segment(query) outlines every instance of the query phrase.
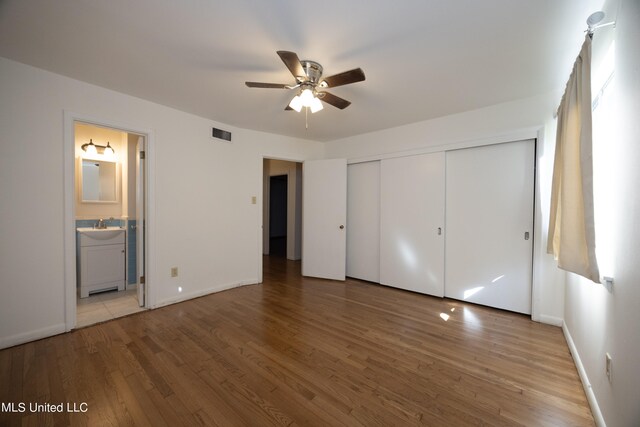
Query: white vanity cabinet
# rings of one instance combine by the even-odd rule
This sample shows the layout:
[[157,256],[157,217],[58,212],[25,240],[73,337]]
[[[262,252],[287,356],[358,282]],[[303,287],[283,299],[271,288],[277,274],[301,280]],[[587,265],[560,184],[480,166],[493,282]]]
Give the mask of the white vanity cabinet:
[[103,230],[88,228],[78,228],[78,237],[79,258],[78,279],[81,298],[86,298],[92,293],[110,290],[116,290],[120,291],[125,289],[125,229],[111,227]]

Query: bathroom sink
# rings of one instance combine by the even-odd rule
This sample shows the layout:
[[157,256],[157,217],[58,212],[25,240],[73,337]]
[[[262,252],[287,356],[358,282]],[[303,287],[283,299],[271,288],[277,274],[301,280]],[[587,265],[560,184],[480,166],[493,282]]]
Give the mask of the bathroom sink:
[[85,227],[83,228],[77,228],[77,231],[82,234],[93,239],[100,240],[107,240],[112,238],[125,231],[124,229],[119,227],[108,227],[104,229],[97,229],[89,227]]

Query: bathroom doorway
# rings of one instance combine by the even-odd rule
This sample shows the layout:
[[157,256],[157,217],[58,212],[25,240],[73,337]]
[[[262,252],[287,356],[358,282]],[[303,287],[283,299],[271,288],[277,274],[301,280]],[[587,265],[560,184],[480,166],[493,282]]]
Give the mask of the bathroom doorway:
[[82,327],[145,310],[148,306],[146,271],[147,260],[146,247],[147,237],[146,233],[147,183],[146,153],[147,135],[122,129],[75,120],[73,124],[74,156],[74,186],[73,219],[76,232],[75,246],[76,284],[76,310],[75,327]]
[[302,231],[302,163],[276,159],[264,158],[263,163],[263,206],[262,223],[263,227],[262,250],[263,256],[278,257],[294,261],[301,261]]

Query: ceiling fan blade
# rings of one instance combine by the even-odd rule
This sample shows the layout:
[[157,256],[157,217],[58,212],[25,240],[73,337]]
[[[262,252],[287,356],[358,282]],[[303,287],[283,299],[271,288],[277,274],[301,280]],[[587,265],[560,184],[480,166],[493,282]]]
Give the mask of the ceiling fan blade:
[[351,102],[339,97],[327,92],[318,92],[318,96],[320,100],[340,109],[344,109],[349,106]]
[[304,70],[296,53],[288,51],[277,51],[277,53],[290,71],[297,81],[302,81],[306,79],[306,74]]
[[249,82],[245,82],[246,87],[257,88],[267,88],[286,89],[290,89],[290,85],[271,83]]
[[290,105],[287,105],[285,109],[285,111],[293,111],[293,108],[290,107]]
[[335,87],[339,86],[353,83],[363,81],[365,80],[365,76],[363,71],[361,68],[357,68],[348,71],[330,76],[323,79],[327,86],[328,87]]

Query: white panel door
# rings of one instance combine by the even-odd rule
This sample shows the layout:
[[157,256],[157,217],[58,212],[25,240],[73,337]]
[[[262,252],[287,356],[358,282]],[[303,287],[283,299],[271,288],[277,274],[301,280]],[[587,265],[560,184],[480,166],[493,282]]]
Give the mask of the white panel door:
[[303,231],[302,254],[302,275],[307,276],[339,280],[345,280],[346,256],[346,200],[347,172],[345,159],[333,159],[327,160],[305,161],[303,165]]
[[417,292],[443,297],[444,288],[444,177],[445,153],[434,153],[414,156],[381,160],[380,256],[380,283]]
[[380,201],[380,161],[374,161],[347,165],[347,244],[346,271],[347,276],[374,282],[379,282],[380,244],[380,223],[379,219]]
[[532,246],[534,185],[534,161],[535,141],[528,140],[502,144],[451,151],[446,153],[446,184],[447,188],[446,211],[447,230],[446,239],[446,285],[445,296],[498,308],[524,313],[531,313]]

